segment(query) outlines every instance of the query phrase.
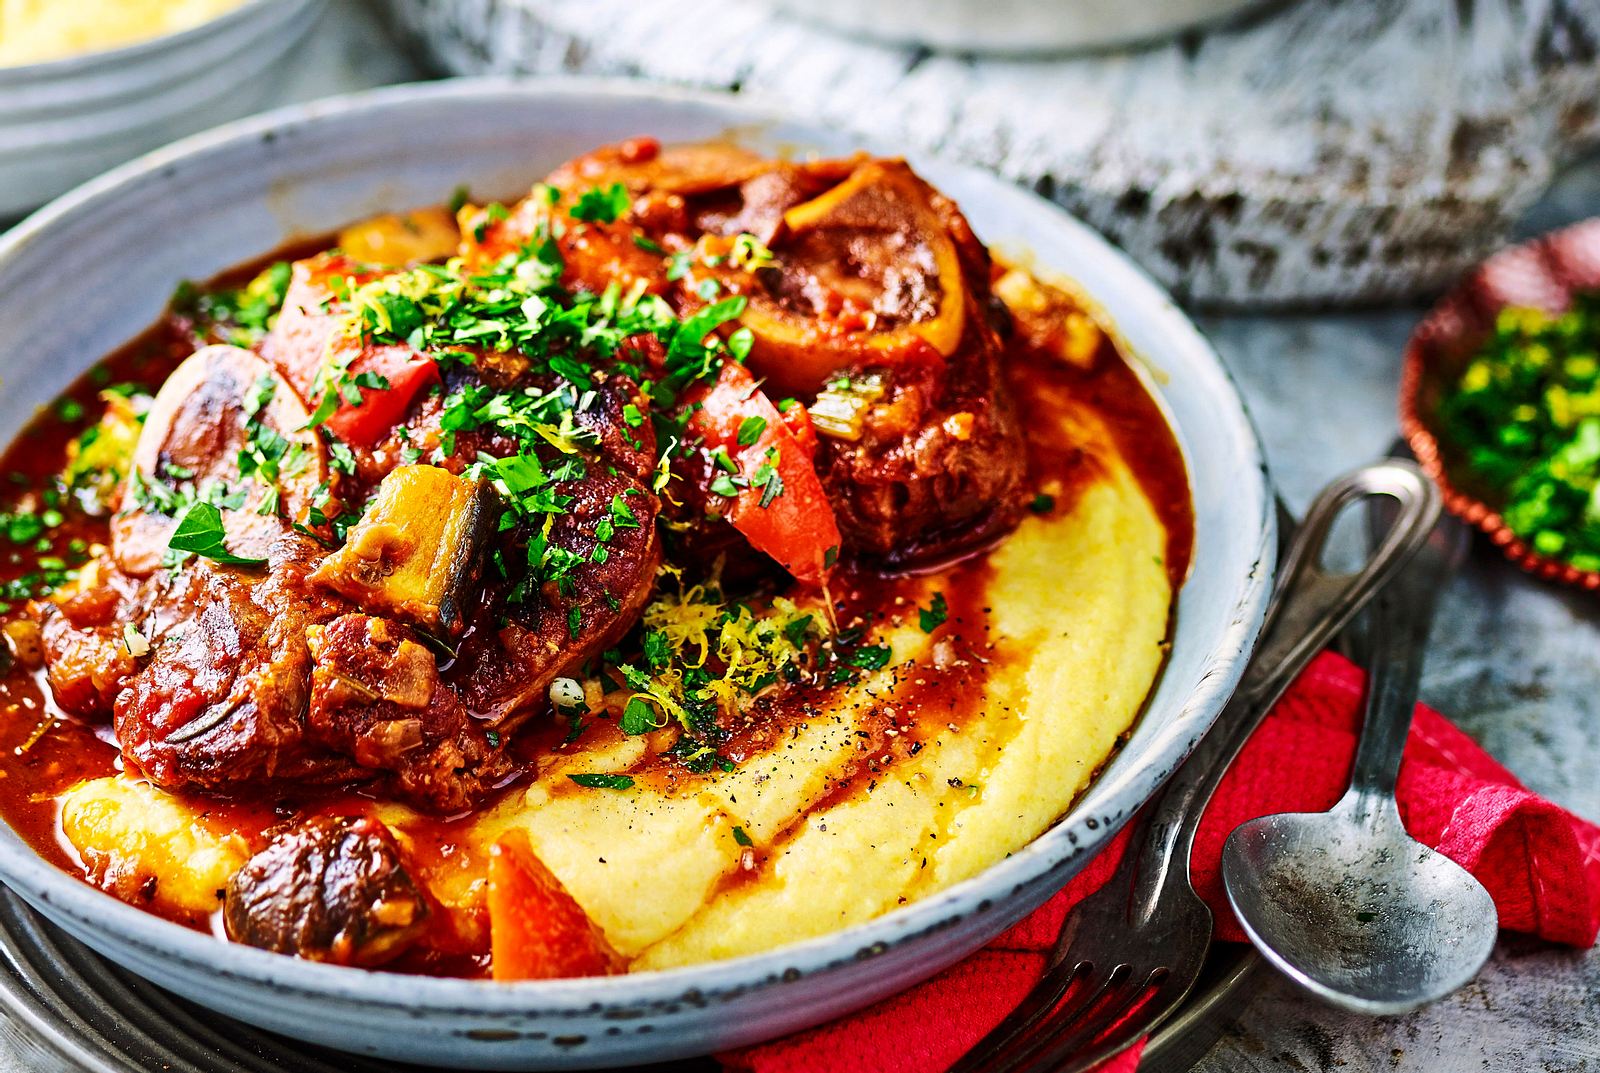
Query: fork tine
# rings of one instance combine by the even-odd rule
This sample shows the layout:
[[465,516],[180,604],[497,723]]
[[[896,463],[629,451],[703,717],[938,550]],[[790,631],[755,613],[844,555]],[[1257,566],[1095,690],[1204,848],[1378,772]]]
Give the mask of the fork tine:
[[986,1067],[1055,1009],[1079,975],[1093,968],[1085,961],[1064,959],[1051,966],[1013,1011],[961,1057],[946,1073],[977,1073]]
[[1133,1014],[1154,1000],[1168,976],[1167,968],[1157,968],[1146,974],[1141,982],[1131,987],[1113,1003],[1109,1004],[1089,1023],[1062,1026],[1062,1032],[1047,1036],[1031,1049],[1035,1060],[1026,1066],[1013,1067],[1015,1073],[1084,1073],[1124,1050],[1153,1027],[1143,1019],[1133,1018]]
[[1034,1029],[1018,1035],[999,1051],[992,1064],[983,1073],[999,1073],[1026,1063],[1042,1042],[1050,1039],[1053,1025],[1064,1025],[1077,1022],[1095,1007],[1110,989],[1118,986],[1117,968],[1097,985],[1093,981],[1094,966],[1086,966],[1086,972],[1082,987],[1051,1011],[1049,1015],[1035,1024]]
[[1108,1003],[1118,1004],[1124,983],[1133,970],[1128,964],[1117,964],[1092,987],[1086,986],[1036,1026],[1036,1030],[1020,1038],[998,1055],[995,1061],[984,1073],[1008,1073],[1030,1067],[1038,1054],[1064,1035],[1078,1036],[1084,1026],[1105,1026],[1099,1010]]
[[1086,1024],[1104,1025],[1105,1021],[1100,1011],[1108,1002],[1114,1005],[1120,1002],[1119,996],[1133,970],[1129,964],[1117,964],[1096,983],[1088,982],[1035,1025],[1036,1030],[1020,1035],[998,1053],[983,1073],[1002,1073],[1028,1066],[1036,1054],[1062,1033]]

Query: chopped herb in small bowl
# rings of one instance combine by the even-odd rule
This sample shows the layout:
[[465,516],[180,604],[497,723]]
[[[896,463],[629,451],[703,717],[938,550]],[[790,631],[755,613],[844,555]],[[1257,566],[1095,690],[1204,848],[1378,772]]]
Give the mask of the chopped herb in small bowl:
[[1505,527],[1540,556],[1559,560],[1581,571],[1600,571],[1600,291],[1576,294],[1568,310],[1558,314],[1517,306],[1502,308],[1486,338],[1440,397],[1437,412],[1439,429],[1465,479],[1491,492]]
[[1422,468],[1439,485],[1447,511],[1483,531],[1507,558],[1537,577],[1600,593],[1600,309],[1600,216],[1496,252],[1441,298],[1416,329],[1406,349],[1399,394],[1400,429]]

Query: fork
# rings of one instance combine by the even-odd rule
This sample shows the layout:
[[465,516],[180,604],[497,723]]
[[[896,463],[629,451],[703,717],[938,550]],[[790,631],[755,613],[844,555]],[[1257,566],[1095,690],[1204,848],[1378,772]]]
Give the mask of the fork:
[[[1081,1073],[1123,1050],[1155,1028],[1191,991],[1211,943],[1213,916],[1190,884],[1188,863],[1194,836],[1206,806],[1230,764],[1273,705],[1303,669],[1422,545],[1441,514],[1438,489],[1410,462],[1392,458],[1337,478],[1316,498],[1284,555],[1279,582],[1264,617],[1260,642],[1240,684],[1215,725],[1142,816],[1117,870],[1104,886],[1068,911],[1044,975],[1016,1009],[951,1067],[951,1073]],[[1359,572],[1334,574],[1321,564],[1334,523],[1347,507],[1375,496],[1391,497],[1397,504],[1389,529]]]

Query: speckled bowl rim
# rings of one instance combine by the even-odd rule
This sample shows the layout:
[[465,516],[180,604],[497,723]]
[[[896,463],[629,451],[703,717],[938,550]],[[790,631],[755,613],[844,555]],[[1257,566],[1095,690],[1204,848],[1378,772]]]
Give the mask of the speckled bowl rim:
[[[1480,287],[1485,271],[1492,268],[1499,259],[1538,250],[1580,234],[1593,238],[1600,226],[1600,216],[1506,248],[1488,258],[1448,292],[1430,310],[1411,335],[1404,352],[1398,399],[1400,431],[1425,473],[1440,489],[1445,510],[1484,533],[1502,553],[1522,570],[1541,579],[1591,592],[1600,591],[1600,571],[1587,571],[1537,552],[1511,529],[1500,512],[1482,498],[1453,483],[1444,456],[1446,448],[1424,412],[1421,398],[1434,350],[1430,342],[1447,310],[1456,304],[1471,303],[1471,292]],[[1504,308],[1513,303],[1502,302],[1495,308]]]
[[[88,932],[115,933],[119,944],[149,958],[304,999],[336,1001],[350,1009],[415,1016],[418,1012],[520,1020],[618,1008],[663,1010],[727,999],[852,965],[936,934],[969,916],[998,910],[1008,900],[1065,872],[1086,853],[1101,847],[1166,780],[1210,727],[1238,682],[1256,638],[1275,573],[1276,522],[1260,439],[1235,382],[1208,341],[1150,277],[1107,241],[1059,208],[980,169],[941,163],[942,169],[993,185],[995,198],[1016,200],[1098,248],[1117,287],[1133,288],[1154,323],[1190,338],[1185,344],[1204,360],[1198,365],[1238,407],[1225,419],[1250,471],[1238,481],[1240,525],[1249,535],[1251,565],[1229,590],[1233,598],[1187,697],[1173,703],[1179,710],[1149,743],[1144,765],[1097,779],[1066,814],[1031,844],[966,880],[864,923],[764,952],[685,967],[587,979],[503,982],[405,975],[314,963],[222,941],[121,902],[50,864],[19,842],[0,841],[0,878],[53,918],[71,920]],[[34,243],[47,240],[53,225],[84,207],[117,197],[118,189],[240,140],[264,138],[330,117],[405,105],[411,98],[468,103],[478,94],[529,94],[551,105],[563,96],[663,100],[726,112],[730,129],[790,125],[817,129],[777,108],[728,95],[603,79],[530,79],[480,78],[387,87],[286,107],[195,135],[124,165],[49,203],[0,239],[0,264]],[[1084,286],[1089,295],[1112,288],[1103,279]]]
[[120,46],[19,65],[0,66],[0,92],[14,85],[41,78],[56,80],[76,75],[90,74],[144,60],[169,49],[180,50],[194,41],[237,24],[268,14],[287,13],[295,6],[307,7],[323,0],[244,0],[239,6],[185,29],[139,40]]

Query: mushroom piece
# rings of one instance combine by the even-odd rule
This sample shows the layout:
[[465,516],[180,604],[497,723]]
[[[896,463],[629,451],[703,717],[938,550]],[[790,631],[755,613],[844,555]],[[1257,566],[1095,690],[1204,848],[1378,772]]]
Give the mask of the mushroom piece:
[[430,913],[426,902],[402,863],[399,849],[390,831],[376,819],[322,816],[306,820],[282,831],[234,875],[225,890],[224,917],[227,934],[234,941],[311,960],[366,968],[393,960],[418,938]]
[[[240,557],[262,558],[293,521],[304,521],[328,476],[326,447],[307,427],[309,415],[299,398],[266,361],[249,350],[216,344],[197,351],[169,377],[153,401],[135,447],[119,513],[111,523],[111,550],[118,567],[132,576],[148,576],[159,567],[185,506],[202,497],[220,505],[227,550]],[[241,454],[263,460],[263,467],[247,478],[240,471]]]

